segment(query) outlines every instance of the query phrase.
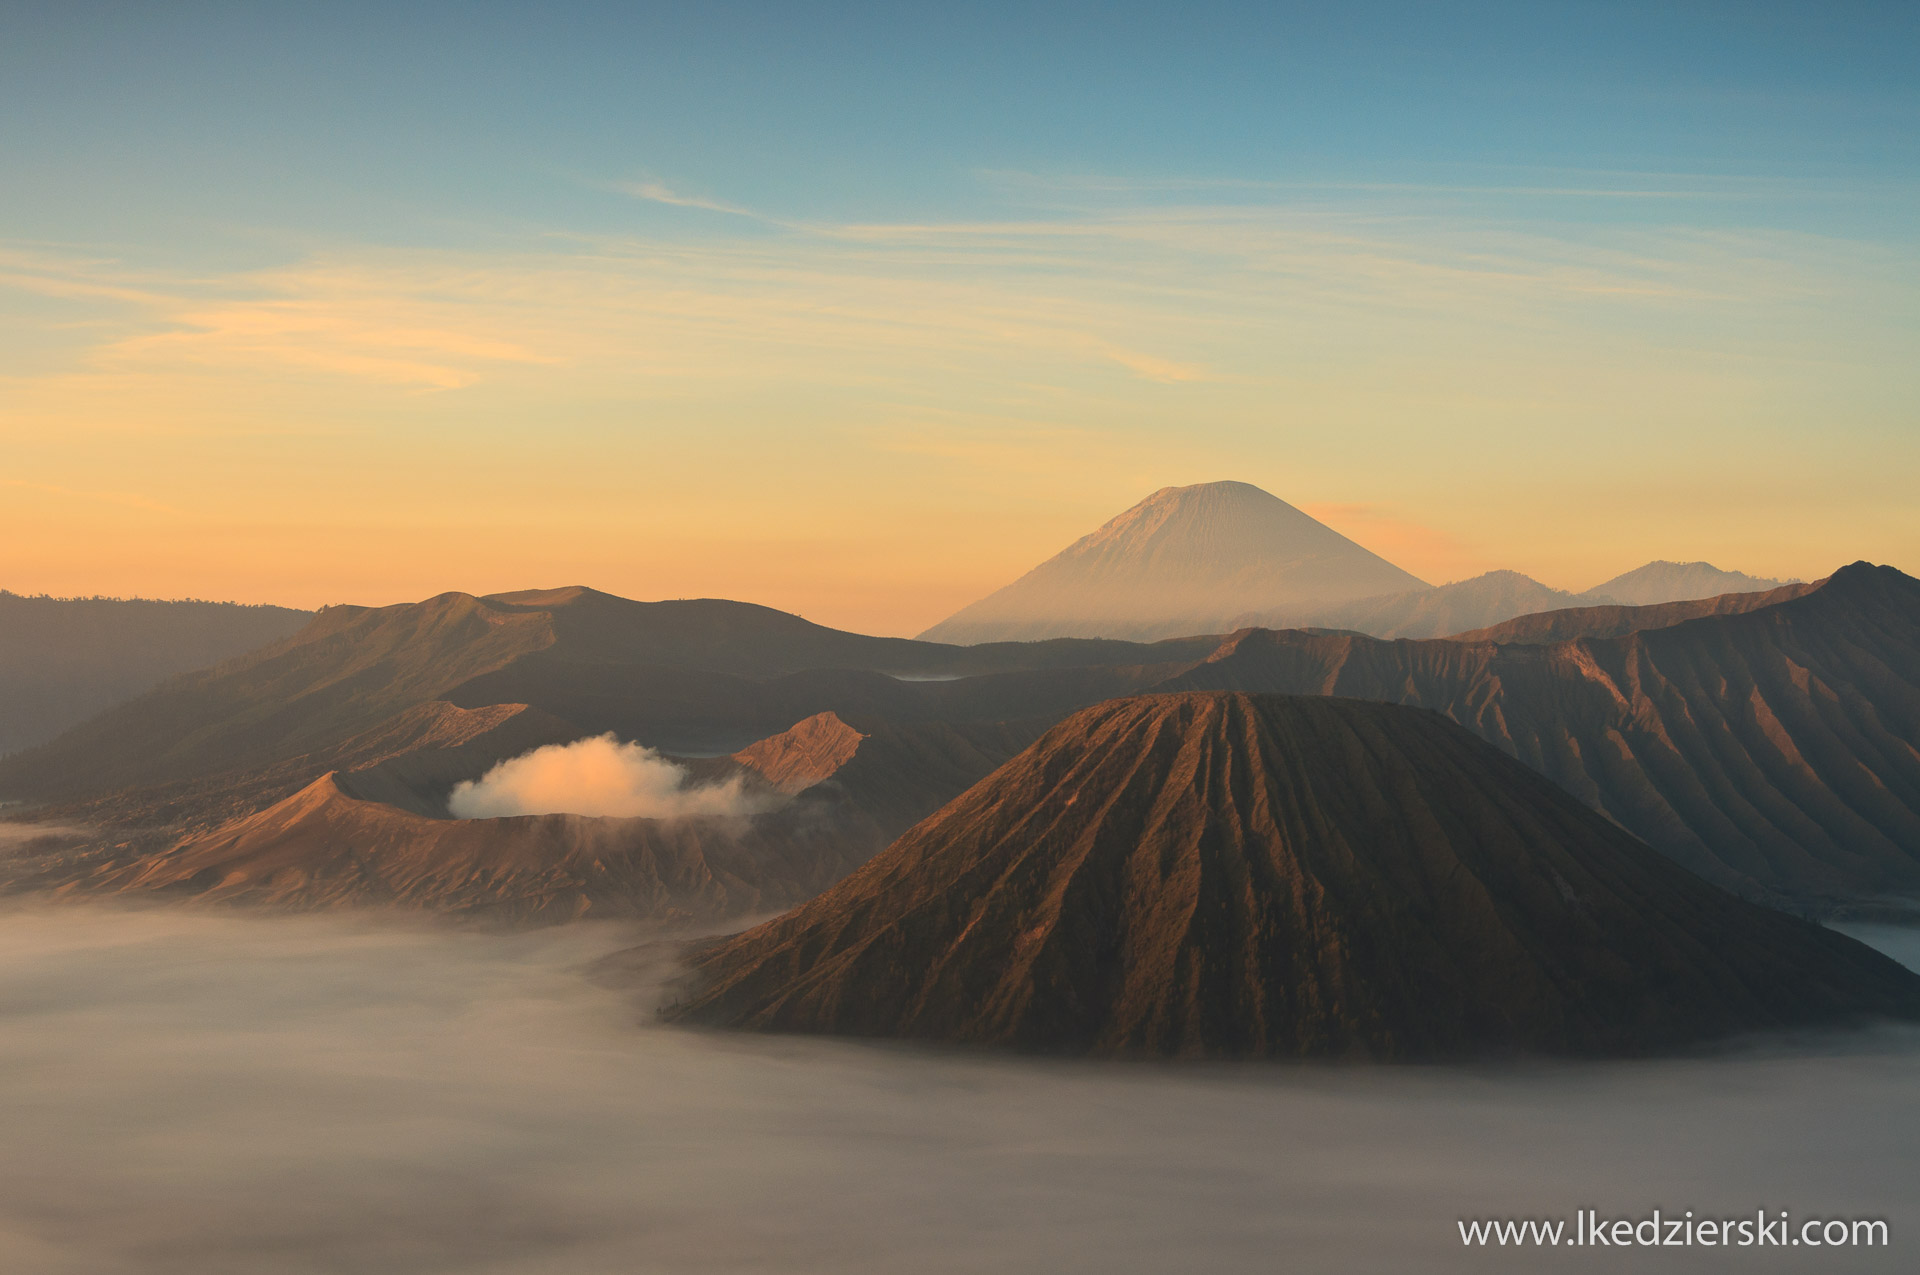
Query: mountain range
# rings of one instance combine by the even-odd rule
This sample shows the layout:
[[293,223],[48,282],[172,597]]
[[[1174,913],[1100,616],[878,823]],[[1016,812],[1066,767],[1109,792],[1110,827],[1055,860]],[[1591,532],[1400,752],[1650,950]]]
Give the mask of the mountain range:
[[170,676],[213,665],[291,635],[311,620],[313,613],[281,607],[195,601],[27,596],[0,590],[0,756],[41,744],[102,711],[150,689]]
[[1891,569],[1855,563],[1822,583],[1698,603],[1574,609],[1512,624],[1509,639],[1388,641],[1351,633],[1260,630],[1147,644],[1081,640],[961,647],[839,633],[779,612],[727,602],[633,603],[583,589],[482,598],[451,594],[396,608],[328,610],[295,637],[212,670],[183,676],[37,749],[0,761],[0,797],[32,803],[34,817],[99,828],[93,849],[63,863],[18,869],[31,881],[94,889],[127,862],[220,832],[339,772],[347,790],[423,817],[444,817],[450,787],[530,748],[609,731],[708,768],[825,713],[863,740],[844,769],[888,774],[869,786],[819,772],[852,793],[842,811],[870,850],[939,807],[1070,713],[1102,701],[1149,692],[1232,690],[1347,696],[1433,708],[1540,772],[1678,862],[1737,892],[1802,908],[1857,908],[1920,890],[1920,583]]
[[[600,915],[713,925],[789,909],[775,921],[701,946],[671,1017],[687,1022],[1121,1056],[1442,1059],[1513,1053],[1633,1054],[1748,1032],[1920,1014],[1920,977],[1793,913],[1891,915],[1920,899],[1920,580],[1862,562],[1807,585],[1740,576],[1699,563],[1652,563],[1580,596],[1505,571],[1431,588],[1252,486],[1168,488],[940,629],[958,639],[1049,633],[1038,640],[939,642],[844,633],[774,609],[718,599],[636,602],[579,586],[284,615],[241,609],[126,613],[175,634],[149,653],[144,676],[205,651],[213,658],[0,762],[0,799],[47,829],[0,856],[0,890],[297,909],[397,908],[525,926]],[[608,804],[552,778],[588,755],[632,768],[633,798]],[[532,804],[466,796],[531,768],[546,786]],[[69,672],[116,646],[75,641]],[[251,623],[267,641],[234,653]]]
[[1774,589],[1787,582],[1720,570],[1706,563],[1652,562],[1579,594],[1552,588],[1517,572],[1503,570],[1435,587],[1426,584],[1258,487],[1236,481],[1163,488],[1007,586],[954,614],[921,635],[926,640],[967,643],[1073,636],[1147,640],[1252,627],[1345,629],[1380,637],[1432,638],[1479,629],[1522,615],[1588,605],[1647,605]]
[[[494,595],[481,600],[450,593],[432,617],[408,608],[327,607],[321,625],[301,633],[314,614],[285,608],[135,600],[25,598],[0,591],[0,756],[38,745],[164,681],[299,635],[303,649],[330,642],[358,647],[365,668],[345,675],[385,679],[377,664],[402,645],[427,658],[426,677],[435,677],[434,643],[464,644],[465,625],[498,625],[490,649],[515,666],[494,685],[474,690],[473,704],[559,696],[601,663],[749,677],[853,667],[920,676],[1100,664],[1135,658],[1134,654],[1058,641],[1040,652],[988,642],[969,657],[930,653],[910,642],[840,633],[769,608],[719,600],[642,603],[574,587]],[[1019,582],[929,632],[975,645],[990,637],[1026,640],[1058,633],[1131,638],[1223,633],[1246,627],[1318,627],[1393,637],[1436,637],[1488,629],[1512,618],[1580,606],[1698,599],[1778,584],[1696,563],[1653,563],[1577,596],[1507,570],[1430,588],[1290,506],[1245,483],[1163,489]],[[358,726],[372,725],[381,702],[347,695],[343,704]],[[272,701],[271,671],[259,670],[252,697]],[[717,737],[680,741],[693,749],[732,746]],[[464,649],[442,681],[464,681]],[[752,725],[763,733],[780,728],[777,713]],[[289,659],[296,691],[304,652]],[[1076,597],[1093,608],[1075,618]],[[306,719],[311,703],[288,707]],[[546,659],[519,658],[552,648]]]

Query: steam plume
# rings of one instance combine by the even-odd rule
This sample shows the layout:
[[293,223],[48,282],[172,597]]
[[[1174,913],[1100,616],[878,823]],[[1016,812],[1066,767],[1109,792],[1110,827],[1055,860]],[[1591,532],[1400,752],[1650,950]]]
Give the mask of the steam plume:
[[667,819],[698,817],[747,817],[770,807],[769,800],[745,793],[739,776],[718,784],[689,786],[687,770],[647,747],[620,742],[610,733],[559,745],[547,745],[494,765],[480,780],[458,783],[449,799],[449,812],[460,819],[553,813]]

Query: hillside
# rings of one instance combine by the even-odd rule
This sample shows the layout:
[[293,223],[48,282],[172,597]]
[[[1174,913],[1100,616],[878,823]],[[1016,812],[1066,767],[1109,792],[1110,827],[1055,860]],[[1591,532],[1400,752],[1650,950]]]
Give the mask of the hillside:
[[433,818],[361,796],[350,777],[330,773],[266,810],[143,859],[62,884],[64,891],[241,903],[295,910],[373,906],[524,922],[555,922],[588,915],[707,920],[763,912],[811,897],[869,856],[878,843],[863,844],[818,811],[805,807],[743,826],[715,818],[664,821],[555,814],[472,820]]
[[207,602],[134,599],[26,597],[0,590],[0,756],[41,744],[106,709],[149,690],[170,676],[208,667],[289,636],[312,618],[312,613],[279,607]]
[[1078,636],[1143,640],[1226,631],[1235,617],[1251,613],[1297,615],[1356,599],[1425,588],[1425,583],[1259,488],[1234,481],[1161,489],[1005,587],[963,609],[920,635],[926,641],[968,643]]
[[[175,795],[176,808],[193,812],[169,837],[47,844],[11,862],[12,888],[261,905],[304,910],[375,906],[482,915],[524,923],[548,923],[587,913],[664,919],[742,915],[788,905],[820,891],[1030,742],[1038,731],[1008,724],[851,727],[830,714],[817,715],[728,757],[686,760],[691,787],[745,778],[766,810],[748,817],[663,820],[552,815],[456,820],[447,814],[452,787],[536,746],[579,739],[578,728],[523,704],[468,710],[438,702],[403,713],[381,729],[299,762],[213,781],[213,793]],[[308,781],[307,772],[329,761],[337,764]]]
[[1822,582],[1789,584],[1763,592],[1733,593],[1701,599],[1636,606],[1606,604],[1569,607],[1522,615],[1484,628],[1451,634],[1452,640],[1469,643],[1484,642],[1542,645],[1584,637],[1618,637],[1644,630],[1664,628],[1705,616],[1738,614],[1773,606],[1813,591]]
[[1432,713],[1346,700],[1194,693],[1119,700],[1078,714],[906,835],[848,880],[792,913],[698,952],[685,998],[667,1011],[675,1020],[767,1030],[879,1036],[1117,1056],[1449,1058],[1515,1051],[1581,1055],[1639,1053],[1737,1033],[1881,1015],[1920,1018],[1920,978],[1843,935],[1737,900],[1678,868],[1528,769]]
[[1379,641],[1358,636],[1259,631],[1236,635],[1209,659],[1160,685],[1162,690],[1225,689],[1352,696],[1437,709],[1528,764],[1681,863],[1722,884],[1769,897],[1828,901],[1920,891],[1920,582],[1893,569],[1860,563],[1842,569],[1816,590],[1747,613],[1710,616],[1614,638],[1586,638],[1545,646]]
[[209,775],[260,767],[326,751],[408,709],[440,700],[473,709],[501,703],[532,704],[593,734],[609,729],[671,751],[729,751],[816,712],[929,715],[911,706],[940,697],[939,685],[900,679],[1058,670],[1062,679],[1132,685],[1136,679],[1101,672],[1157,659],[1172,667],[1201,657],[1217,643],[1212,639],[1151,645],[1081,641],[964,648],[839,632],[769,608],[727,601],[633,602],[583,588],[477,597],[456,593],[384,608],[330,607],[290,638],[213,669],[183,675],[66,733],[44,746],[0,761],[0,799],[69,803],[131,788],[196,782]]

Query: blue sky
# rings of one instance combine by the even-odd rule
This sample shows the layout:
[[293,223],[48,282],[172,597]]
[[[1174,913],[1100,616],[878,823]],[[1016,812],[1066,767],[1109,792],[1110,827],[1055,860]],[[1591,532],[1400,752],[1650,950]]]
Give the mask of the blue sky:
[[0,130],[10,174],[6,229],[17,236],[217,241],[234,229],[433,238],[565,221],[590,230],[627,226],[639,214],[604,187],[639,176],[778,217],[844,220],[966,216],[1048,199],[993,175],[1427,188],[1406,197],[1470,201],[1495,216],[1611,219],[1671,215],[1650,201],[1504,194],[1514,190],[1674,190],[1723,195],[1704,214],[1761,223],[1896,232],[1920,156],[1920,7],[1898,4],[822,5],[91,5],[11,6],[0,57]]

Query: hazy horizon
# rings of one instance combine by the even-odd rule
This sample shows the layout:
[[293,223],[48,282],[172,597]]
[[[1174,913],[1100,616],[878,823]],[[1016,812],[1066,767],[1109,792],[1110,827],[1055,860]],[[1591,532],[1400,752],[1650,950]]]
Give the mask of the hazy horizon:
[[[203,605],[261,608],[290,607],[291,604],[272,601],[244,601],[233,599],[181,598],[136,594],[115,595],[97,592],[63,595],[47,593],[24,594],[13,590],[0,590],[4,593],[25,601],[88,602],[116,601],[166,603],[185,603]],[[541,579],[531,584],[524,583],[489,592],[499,594],[527,591],[544,591],[582,587],[626,597],[636,601],[678,601],[721,597],[717,594],[701,593],[669,596],[665,595],[619,594],[613,590],[604,588],[589,580],[556,581]],[[352,595],[331,598],[302,608],[315,611],[338,605],[378,607],[420,602],[446,592],[466,593],[475,596],[489,596],[487,591],[454,588],[456,589],[438,589],[422,595],[371,597]],[[1599,588],[1616,577],[1645,567],[1662,565],[1693,566],[1703,565],[1726,571],[1725,564],[1664,558],[1655,558],[1622,566],[1618,569],[1582,588],[1563,588],[1546,581],[1539,581],[1573,596],[1568,605],[1587,604],[1580,596]],[[876,636],[911,637],[920,636],[927,626],[914,630],[851,629],[850,631],[871,633]],[[1508,570],[1512,568],[1494,567],[1471,576],[1435,579],[1429,583],[1434,587],[1442,587],[1493,572]],[[969,605],[990,596],[998,589],[1014,582],[1017,575],[988,590],[980,597],[970,599],[955,609],[957,613]],[[772,606],[776,605],[757,597],[742,596],[723,599]],[[807,613],[795,611],[804,618],[836,628],[846,627]],[[1839,562],[1810,579],[1821,579],[1848,562]],[[1739,568],[1732,568],[1732,574],[1761,575],[1758,571],[1741,572]],[[1799,578],[1780,577],[1780,583],[1797,582]],[[1904,570],[1897,562],[1875,565],[1891,565]],[[1281,620],[1277,619],[1270,622],[1285,627]],[[949,615],[940,617],[942,621],[955,618]],[[1376,596],[1368,593],[1367,598]]]

